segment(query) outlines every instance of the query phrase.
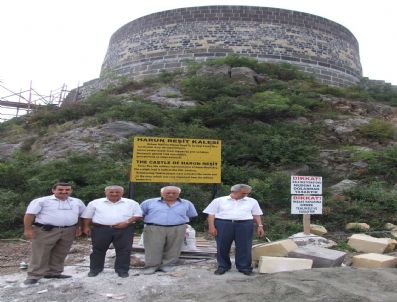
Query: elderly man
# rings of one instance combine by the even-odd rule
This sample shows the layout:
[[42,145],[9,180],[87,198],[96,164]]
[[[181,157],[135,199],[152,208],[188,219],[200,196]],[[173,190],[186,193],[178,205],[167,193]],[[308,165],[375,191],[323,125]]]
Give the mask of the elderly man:
[[[89,236],[91,235],[92,241],[92,252],[90,256],[90,270],[88,274],[89,277],[94,277],[103,271],[106,253],[112,242],[116,252],[116,258],[114,268],[119,277],[125,278],[129,276],[128,272],[129,270],[134,231],[134,223],[142,218],[142,212],[137,202],[131,199],[123,198],[124,189],[121,186],[115,185],[105,187],[105,197],[91,201],[82,215],[83,221],[83,233]],[[90,228],[90,223],[92,226],[92,231]]]
[[192,217],[196,217],[197,213],[193,204],[188,200],[180,198],[181,188],[174,186],[167,186],[160,189],[161,196],[143,201],[141,205],[144,217],[144,229],[145,269],[144,274],[152,274],[157,271],[170,272],[177,261],[180,255],[186,231],[186,225]]
[[32,240],[32,253],[29,268],[27,273],[28,277],[23,283],[27,285],[37,283],[42,277],[62,279],[72,277],[61,273],[64,271],[64,262],[75,237],[81,234],[80,226],[78,226],[79,218],[85,208],[84,203],[79,199],[70,197],[72,190],[71,184],[67,183],[56,183],[52,188],[53,195],[43,197],[35,199],[28,205],[24,219],[24,237]]
[[264,236],[264,231],[261,216],[263,214],[256,199],[247,197],[251,191],[251,187],[245,184],[237,184],[232,186],[230,195],[221,197],[215,199],[202,211],[208,215],[208,231],[210,235],[215,236],[217,245],[217,257],[218,267],[214,274],[221,275],[231,269],[230,251],[233,240],[236,248],[235,260],[236,268],[242,273],[249,276],[253,274],[251,265],[252,259],[251,255],[252,251],[252,239],[254,224],[255,221],[258,236]]

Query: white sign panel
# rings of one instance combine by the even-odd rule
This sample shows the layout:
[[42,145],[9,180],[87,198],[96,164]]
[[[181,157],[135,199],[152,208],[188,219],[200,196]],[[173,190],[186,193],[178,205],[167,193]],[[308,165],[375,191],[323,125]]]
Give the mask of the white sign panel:
[[322,214],[322,207],[323,197],[321,196],[309,196],[297,195],[293,195],[291,201],[291,214]]
[[322,177],[318,176],[291,176],[291,194],[295,194],[316,195],[321,195],[322,193]]

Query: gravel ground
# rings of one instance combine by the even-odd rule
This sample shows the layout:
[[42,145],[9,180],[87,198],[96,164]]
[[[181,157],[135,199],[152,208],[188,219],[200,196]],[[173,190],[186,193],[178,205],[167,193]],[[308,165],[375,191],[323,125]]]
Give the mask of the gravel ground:
[[[68,257],[65,272],[74,278],[61,280],[51,279],[43,279],[37,284],[29,286],[22,285],[27,273],[17,267],[6,266],[3,260],[8,258],[9,263],[19,264],[20,260],[28,261],[29,243],[25,242],[1,242],[0,302],[66,302],[81,301],[98,302],[114,300],[129,301],[189,302],[198,301],[284,301],[299,302],[303,301],[320,302],[351,301],[364,302],[397,302],[397,269],[355,269],[350,267],[328,268],[272,274],[257,274],[251,277],[243,275],[234,269],[222,276],[217,276],[213,274],[216,264],[214,259],[200,260],[184,260],[172,273],[158,273],[154,275],[141,275],[142,268],[134,267],[130,270],[130,278],[119,278],[111,267],[114,259],[111,250],[107,259],[105,271],[94,278],[87,277],[88,267],[89,242],[80,239],[74,246],[71,253]],[[137,260],[143,259],[143,254],[135,254]]]

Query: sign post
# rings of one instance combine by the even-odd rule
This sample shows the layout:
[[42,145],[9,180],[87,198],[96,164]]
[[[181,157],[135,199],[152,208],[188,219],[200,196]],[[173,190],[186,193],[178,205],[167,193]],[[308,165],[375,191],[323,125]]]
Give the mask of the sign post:
[[311,214],[322,214],[322,205],[323,199],[321,195],[322,193],[322,177],[316,176],[291,176],[291,194],[296,194],[291,196],[291,214],[303,214],[303,228],[304,234],[310,234],[310,222]]

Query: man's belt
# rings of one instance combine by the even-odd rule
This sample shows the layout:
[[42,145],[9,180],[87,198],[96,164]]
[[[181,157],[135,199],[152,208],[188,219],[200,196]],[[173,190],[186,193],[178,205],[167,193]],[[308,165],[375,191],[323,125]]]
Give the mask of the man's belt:
[[224,221],[236,223],[238,223],[252,221],[253,221],[253,219],[241,220],[233,220],[225,219],[215,218],[215,220]]
[[172,227],[176,226],[185,225],[186,223],[171,225],[163,225],[152,223],[144,223],[147,225],[157,226],[166,227]]
[[67,228],[76,226],[77,224],[72,225],[68,226],[56,226],[48,224],[43,224],[35,222],[32,224],[39,227],[42,227],[46,229],[50,230],[54,228]]
[[107,225],[96,223],[92,223],[92,226],[97,227],[104,227],[113,228],[113,225]]

